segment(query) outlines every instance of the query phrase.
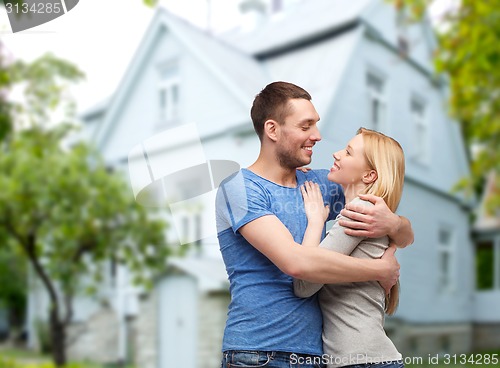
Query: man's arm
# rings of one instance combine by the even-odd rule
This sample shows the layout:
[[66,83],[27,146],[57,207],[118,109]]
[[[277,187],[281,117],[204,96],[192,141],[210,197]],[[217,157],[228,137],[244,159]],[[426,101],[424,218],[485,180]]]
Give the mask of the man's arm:
[[239,229],[240,234],[251,244],[268,258],[283,272],[293,277],[300,279],[318,283],[337,283],[346,282],[379,281],[386,289],[395,284],[399,275],[399,265],[392,252],[377,260],[362,259],[351,257],[317,247],[304,247],[294,241],[292,236],[288,230],[275,215],[266,215],[248,223]]
[[375,205],[369,207],[348,203],[345,208],[340,213],[350,219],[344,219],[339,221],[340,225],[346,227],[345,233],[349,235],[376,238],[388,235],[392,243],[396,244],[398,247],[403,248],[413,243],[414,236],[410,221],[404,217],[394,214],[387,206],[383,199],[372,195],[367,194],[363,195],[359,195],[360,198],[371,202]]

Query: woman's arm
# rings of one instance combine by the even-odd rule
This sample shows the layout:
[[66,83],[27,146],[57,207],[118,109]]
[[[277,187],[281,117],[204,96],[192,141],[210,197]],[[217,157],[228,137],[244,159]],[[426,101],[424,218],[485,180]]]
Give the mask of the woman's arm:
[[[302,245],[305,246],[317,246],[321,237],[322,228],[318,224],[323,224],[325,219],[324,216],[328,216],[328,207],[323,205],[323,198],[317,184],[312,184],[307,182],[301,189],[303,195],[306,214],[308,219],[308,223]],[[349,256],[355,248],[365,238],[349,236],[345,233],[343,227],[336,221],[323,241],[318,245],[322,248],[329,249]],[[309,297],[319,291],[324,284],[318,283],[313,283],[298,279],[294,279],[294,292],[296,296],[303,297]]]
[[414,235],[410,221],[406,218],[393,213],[387,206],[382,198],[369,194],[360,194],[361,199],[371,202],[374,206],[369,207],[363,206],[353,203],[346,204],[346,207],[340,213],[346,218],[341,221],[341,225],[345,227],[345,232],[350,235],[355,236],[364,236],[370,238],[376,238],[388,235],[392,243],[396,244],[398,247],[403,248],[413,243],[414,239]]

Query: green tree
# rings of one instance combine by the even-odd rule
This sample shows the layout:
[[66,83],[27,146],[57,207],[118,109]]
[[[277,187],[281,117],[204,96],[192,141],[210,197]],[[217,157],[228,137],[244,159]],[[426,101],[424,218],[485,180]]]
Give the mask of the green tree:
[[65,364],[66,330],[73,316],[73,300],[76,294],[89,285],[89,279],[98,284],[101,280],[103,266],[111,259],[125,263],[133,274],[135,283],[147,284],[156,270],[164,270],[166,258],[174,251],[167,244],[165,234],[167,225],[159,216],[136,204],[131,191],[121,172],[112,173],[95,150],[85,143],[66,144],[72,129],[66,124],[50,125],[54,108],[65,112],[63,121],[70,120],[73,113],[72,104],[65,100],[65,89],[69,82],[80,79],[82,74],[72,65],[48,54],[29,64],[18,62],[7,67],[11,86],[19,85],[23,87],[24,99],[19,102],[7,101],[13,128],[0,145],[0,230],[11,246],[15,246],[29,263],[49,296],[50,306],[48,313],[54,361],[58,367]]
[[[500,209],[500,142],[500,70],[498,66],[500,59],[500,8],[497,1],[489,1],[460,0],[459,6],[448,10],[441,21],[441,25],[436,31],[438,45],[434,55],[436,71],[448,76],[450,84],[450,112],[460,125],[469,153],[471,173],[471,178],[462,180],[457,187],[468,192],[479,194],[483,188],[485,177],[491,171],[497,172],[496,193],[489,199],[488,208],[492,214],[497,214]],[[390,0],[400,10],[407,9],[411,19],[421,19],[435,0]]]
[[[26,260],[19,254],[14,252],[8,247],[2,246],[0,250],[0,306],[6,309],[9,326],[9,339],[12,344],[20,337],[19,334],[22,330],[25,319],[25,315],[27,299],[27,291],[28,287],[27,278]],[[8,241],[8,237],[0,231],[0,240],[2,245]]]

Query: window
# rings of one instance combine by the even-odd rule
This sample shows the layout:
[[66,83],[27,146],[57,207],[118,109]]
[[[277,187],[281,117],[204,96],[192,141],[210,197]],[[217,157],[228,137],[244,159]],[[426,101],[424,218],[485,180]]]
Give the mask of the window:
[[454,235],[451,229],[447,227],[443,227],[439,229],[438,236],[438,245],[439,275],[439,282],[440,290],[445,291],[452,291],[453,287],[453,262],[454,240]]
[[198,213],[194,212],[192,213],[186,213],[182,219],[182,235],[181,239],[182,244],[186,244],[193,243],[196,247],[196,251],[200,253],[200,249],[202,237],[202,216]]
[[384,96],[384,81],[380,78],[371,73],[368,73],[366,82],[368,91],[369,112],[369,116],[370,128],[377,131],[383,131],[386,127],[385,128],[386,112],[386,104]]
[[411,353],[415,355],[419,353],[419,349],[418,338],[415,336],[410,336],[408,339],[408,348]]
[[415,144],[414,157],[417,161],[424,163],[428,161],[429,156],[428,135],[429,134],[426,116],[426,109],[424,103],[417,99],[412,99],[411,106],[411,115],[413,124],[413,128],[415,140],[414,139]]
[[195,176],[189,179],[178,183],[180,198],[190,200],[189,204],[185,205],[180,214],[182,220],[180,226],[181,240],[183,244],[188,244],[192,243],[199,249],[203,235],[203,219],[202,221],[203,206],[203,202],[193,201],[192,199],[204,192],[204,185],[203,180],[201,180]]
[[485,290],[500,289],[500,239],[498,240],[496,246],[493,239],[488,239],[479,241],[476,246],[476,286],[477,290]]
[[402,56],[408,56],[409,50],[409,43],[407,39],[407,38],[402,35],[399,35],[398,38],[398,43],[397,41],[399,53]]
[[175,123],[179,116],[179,75],[177,65],[171,64],[161,69],[159,86],[158,90],[159,106],[159,117],[161,123]]
[[451,341],[450,336],[446,335],[443,335],[439,337],[438,345],[439,345],[441,355],[448,354],[450,353],[451,349]]
[[283,4],[282,0],[273,0],[272,3],[272,13],[275,14],[281,12],[283,9]]
[[404,57],[408,56],[410,49],[410,44],[408,38],[408,33],[409,17],[408,13],[406,9],[402,9],[397,12],[396,17],[397,37],[397,41],[398,49],[400,56]]

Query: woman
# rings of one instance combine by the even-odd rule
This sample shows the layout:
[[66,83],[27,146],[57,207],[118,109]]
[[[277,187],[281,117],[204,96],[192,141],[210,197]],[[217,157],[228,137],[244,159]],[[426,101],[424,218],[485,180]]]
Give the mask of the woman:
[[[349,283],[322,285],[295,279],[294,284],[295,294],[300,297],[308,297],[319,291],[319,301],[323,316],[323,339],[325,363],[332,367],[348,366],[365,367],[403,367],[402,357],[383,330],[384,314],[394,314],[398,301],[399,285],[395,285],[387,297],[378,282]],[[359,198],[359,194],[371,194],[382,197],[393,212],[397,209],[402,193],[405,167],[403,149],[395,140],[380,133],[360,127],[357,134],[344,149],[333,154],[335,161],[327,178],[343,186],[346,201],[366,206],[374,206],[371,202]],[[343,228],[338,223],[339,215],[325,239],[319,246],[360,258],[380,258],[389,245],[388,237],[373,239],[346,235]],[[303,242],[303,246],[317,246],[320,241],[321,232],[328,212],[317,184],[308,182],[301,187],[308,223]]]

